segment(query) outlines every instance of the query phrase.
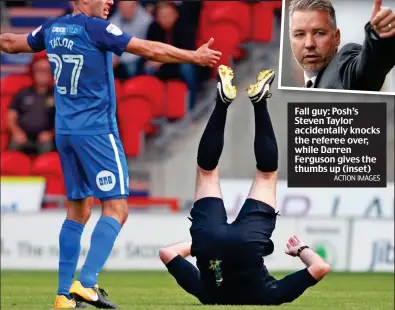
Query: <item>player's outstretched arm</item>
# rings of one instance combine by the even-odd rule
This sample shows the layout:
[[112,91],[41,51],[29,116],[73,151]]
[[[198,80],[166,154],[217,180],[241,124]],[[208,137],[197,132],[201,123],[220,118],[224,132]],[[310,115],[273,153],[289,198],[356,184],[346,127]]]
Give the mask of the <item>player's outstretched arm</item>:
[[[300,240],[297,236],[293,235],[289,239],[286,245],[285,253],[289,255],[294,257],[299,256],[302,261],[308,268],[309,273],[318,281],[320,280],[328,274],[330,270],[330,265],[315,252],[311,249],[305,246],[304,242]],[[301,249],[300,254],[299,249]]]
[[28,43],[27,39],[28,35],[29,34],[21,34],[5,33],[0,35],[0,51],[12,54],[21,53],[32,53],[34,52]]
[[168,44],[162,43],[161,42],[145,40],[137,38],[132,38],[126,48],[126,51],[143,57],[153,61],[164,63],[191,63],[203,66],[213,67],[221,57],[221,52],[210,49],[210,47],[215,40],[212,38],[195,51],[180,49]]
[[183,242],[179,243],[173,244],[159,250],[159,255],[162,262],[166,265],[177,256],[179,255],[184,258],[190,255],[191,251],[191,247],[192,243],[190,242]]

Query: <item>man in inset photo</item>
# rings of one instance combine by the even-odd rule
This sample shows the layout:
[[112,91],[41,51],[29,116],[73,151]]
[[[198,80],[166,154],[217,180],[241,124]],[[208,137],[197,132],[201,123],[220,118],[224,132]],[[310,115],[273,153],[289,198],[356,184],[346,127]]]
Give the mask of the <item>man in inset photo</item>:
[[[320,0],[286,0],[288,11],[288,27],[284,26],[283,57],[281,86],[370,91],[395,91],[395,81],[393,76],[395,63],[395,12],[390,8],[382,6],[382,0],[362,0],[358,1],[344,0],[340,1]],[[366,15],[366,10],[370,5],[371,19],[364,21],[364,27],[356,27]],[[345,42],[361,41],[362,44],[352,43],[347,43],[340,48],[344,33],[346,38]],[[286,47],[288,43],[285,37],[287,29],[292,52]],[[342,25],[338,27],[337,18],[342,21]],[[295,65],[294,58],[299,66]]]

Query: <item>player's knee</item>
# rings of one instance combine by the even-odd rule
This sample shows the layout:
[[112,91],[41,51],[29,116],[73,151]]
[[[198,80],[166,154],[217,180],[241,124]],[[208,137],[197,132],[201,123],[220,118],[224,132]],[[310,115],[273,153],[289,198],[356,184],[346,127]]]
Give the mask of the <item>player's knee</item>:
[[258,169],[256,173],[256,177],[255,178],[259,180],[270,181],[276,181],[278,177],[278,170],[272,171],[262,171]]
[[203,169],[199,166],[197,166],[197,173],[198,179],[204,179],[216,181],[218,180],[219,182],[219,171],[218,167],[213,168],[215,169],[209,170],[205,170]]
[[91,210],[93,203],[93,197],[89,197],[81,200],[70,201],[67,210],[67,219],[77,222],[84,225],[88,222],[89,219],[91,214]]
[[129,210],[128,205],[126,199],[114,199],[112,200],[107,200],[102,202],[103,208],[103,213],[102,211],[103,216],[109,216],[113,217],[118,220],[121,225],[123,225],[126,221],[129,215]]
[[165,265],[169,263],[173,258],[177,256],[177,254],[170,251],[166,248],[160,248],[159,251],[159,256],[161,260]]

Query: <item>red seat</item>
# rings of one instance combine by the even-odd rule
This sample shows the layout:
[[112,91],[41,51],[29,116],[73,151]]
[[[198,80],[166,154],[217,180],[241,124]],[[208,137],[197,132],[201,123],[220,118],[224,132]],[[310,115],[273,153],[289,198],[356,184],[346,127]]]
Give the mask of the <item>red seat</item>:
[[13,96],[21,90],[25,88],[30,87],[33,85],[32,79],[27,75],[17,74],[11,74],[13,75],[8,75],[2,78],[1,79],[1,94],[2,96],[6,95]]
[[15,151],[6,151],[1,154],[1,175],[6,176],[30,176],[32,167],[31,159],[25,154],[21,152]]
[[1,132],[0,135],[0,140],[1,138],[0,143],[1,143],[0,146],[0,151],[2,152],[6,150],[7,150],[9,143],[9,134],[6,132]]
[[187,85],[183,82],[174,80],[176,81],[168,81],[166,84],[166,118],[173,120],[182,119],[185,115],[187,111],[188,107],[188,102],[187,98],[188,90]]
[[[240,33],[240,42],[244,42],[249,38],[251,26],[250,19],[250,9],[249,5],[243,2],[239,1],[229,1],[225,2],[221,2],[213,6],[213,8],[209,11],[209,15],[208,19],[209,27],[213,24],[219,22],[231,22],[237,25]],[[211,5],[208,1],[207,5]]]
[[144,132],[148,131],[151,125],[152,113],[150,103],[146,98],[132,95],[131,97],[123,97],[119,103],[117,109],[119,128],[121,138],[126,156],[131,157],[136,157],[141,153],[144,136]]
[[131,98],[132,96],[145,98],[150,104],[152,114],[154,118],[162,117],[164,114],[164,83],[156,77],[148,75],[144,75],[140,76],[134,77],[125,82],[123,86],[123,94],[121,99],[125,97]]
[[250,4],[253,6],[252,13],[252,22],[253,22],[251,39],[256,42],[263,42],[263,43],[272,41],[273,34],[274,12],[277,9],[282,9],[282,1],[262,1]]
[[215,77],[216,71],[220,64],[229,66],[231,57],[232,57],[241,41],[241,34],[238,26],[234,22],[226,21],[222,21],[211,24],[209,30],[211,35],[214,39],[214,43],[212,46],[213,49],[221,51],[222,55],[219,60],[213,68],[213,77]]
[[59,156],[57,152],[49,152],[38,156],[33,162],[32,173],[34,175],[41,176],[46,179],[46,194],[59,195],[66,195],[61,164]]
[[114,82],[116,94],[117,101],[118,100],[122,97],[123,88],[123,85],[121,81],[117,79],[115,79]]
[[8,108],[10,104],[12,101],[13,96],[8,95],[4,95],[2,94],[0,98],[0,107],[1,119],[0,117],[1,125],[1,132],[3,132],[7,131],[8,127],[7,120],[7,114]]
[[241,57],[242,54],[238,46],[243,42],[248,40],[250,36],[250,30],[251,26],[250,17],[250,7],[245,3],[238,1],[218,2],[220,1],[206,1],[204,3],[200,19],[197,44],[200,45],[207,42],[211,36],[216,40],[211,48],[221,51],[222,55],[216,66],[213,69],[213,77],[215,77],[217,67],[221,64],[230,65],[230,57]]

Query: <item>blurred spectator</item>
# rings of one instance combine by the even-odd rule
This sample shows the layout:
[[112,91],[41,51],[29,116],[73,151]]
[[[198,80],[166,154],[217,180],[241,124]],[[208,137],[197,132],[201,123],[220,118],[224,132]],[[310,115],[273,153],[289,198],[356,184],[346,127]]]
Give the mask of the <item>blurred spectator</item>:
[[[123,31],[128,33],[134,37],[145,39],[146,37],[148,28],[152,21],[152,18],[137,1],[122,1],[117,4],[117,10],[109,20],[112,23],[120,27]],[[129,53],[124,53],[120,58],[114,55],[114,73],[117,78],[123,79],[127,79],[136,75],[139,73],[139,64],[142,57]]]
[[[189,49],[195,49],[195,37],[191,30],[191,26],[184,22],[184,19],[180,17],[179,10],[175,4],[171,2],[162,2],[162,1],[157,4],[155,12],[155,20],[148,29],[147,38],[149,40],[157,41],[170,44],[180,48]],[[154,75],[163,80],[174,79],[180,78],[187,83],[190,95],[189,102],[190,108],[194,108],[197,88],[196,71],[196,66],[192,64],[163,64],[151,61],[146,61],[144,64],[144,73]]]
[[15,150],[22,151],[28,154],[40,154],[54,150],[54,122],[55,112],[53,92],[53,78],[51,68],[45,53],[39,53],[34,56],[30,68],[34,86],[23,90],[15,95],[9,108],[8,115],[8,124],[11,134],[10,150]]
[[139,0],[140,5],[146,10],[146,12],[150,14],[150,15],[154,15],[154,12],[156,4],[159,1],[155,0]]

